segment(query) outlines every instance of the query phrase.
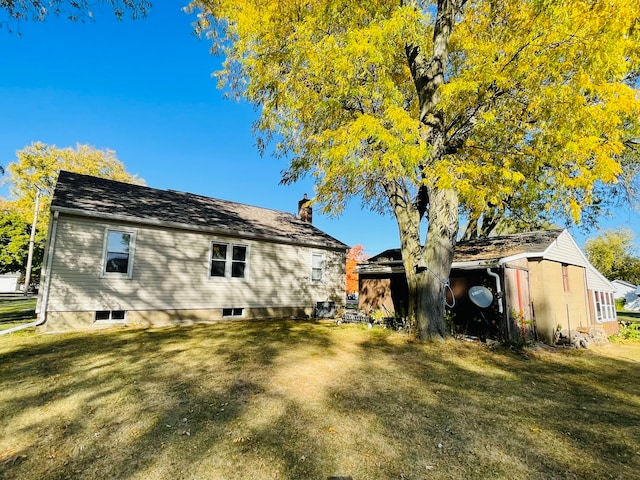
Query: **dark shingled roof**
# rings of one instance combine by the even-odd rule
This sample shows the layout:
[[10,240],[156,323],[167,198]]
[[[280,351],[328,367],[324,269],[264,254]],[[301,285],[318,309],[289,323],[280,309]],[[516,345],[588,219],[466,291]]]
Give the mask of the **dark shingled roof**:
[[[455,247],[454,262],[490,261],[525,253],[542,253],[556,240],[563,230],[557,228],[556,230],[538,231],[491,237],[458,242]],[[401,262],[402,258],[400,249],[389,249],[369,259],[367,263]]]
[[51,205],[51,209],[82,215],[118,219],[137,223],[156,224],[188,229],[209,231],[243,237],[253,237],[267,240],[344,249],[348,246],[292,214],[198,195],[168,190],[162,190],[74,173],[61,170]]

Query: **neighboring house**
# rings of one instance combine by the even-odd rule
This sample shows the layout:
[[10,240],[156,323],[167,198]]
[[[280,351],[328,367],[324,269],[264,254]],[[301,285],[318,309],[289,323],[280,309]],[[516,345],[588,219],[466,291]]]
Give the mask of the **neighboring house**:
[[14,272],[10,273],[0,274],[0,293],[15,293],[18,289],[18,282],[21,276],[21,272]]
[[[537,339],[550,343],[555,340],[558,329],[569,331],[578,329],[609,334],[617,332],[618,327],[615,309],[614,288],[589,262],[567,230],[553,230],[501,236],[457,243],[450,278],[450,288],[447,293],[450,315],[457,331],[474,335],[514,340]],[[359,308],[364,311],[381,310],[389,314],[403,316],[407,308],[407,286],[400,249],[384,251],[358,266],[360,299]],[[469,299],[469,290],[475,286],[484,286],[493,293],[493,300],[489,308],[479,308]]]
[[610,283],[615,287],[615,299],[624,299],[626,303],[630,303],[634,301],[638,298],[638,287],[635,285],[629,282],[621,280],[614,280]]
[[344,305],[346,245],[311,225],[311,211],[305,198],[298,204],[299,215],[169,190],[161,190],[61,171],[51,205],[51,218],[45,254],[38,306],[39,319],[48,330],[60,331],[117,324],[140,325],[180,324],[242,318],[298,318],[311,316],[318,301]]

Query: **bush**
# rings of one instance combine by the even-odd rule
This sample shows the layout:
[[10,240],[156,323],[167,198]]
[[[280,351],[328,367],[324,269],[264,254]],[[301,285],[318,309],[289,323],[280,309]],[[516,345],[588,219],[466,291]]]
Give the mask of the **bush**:
[[620,322],[620,329],[618,335],[621,338],[628,340],[640,341],[640,323]]

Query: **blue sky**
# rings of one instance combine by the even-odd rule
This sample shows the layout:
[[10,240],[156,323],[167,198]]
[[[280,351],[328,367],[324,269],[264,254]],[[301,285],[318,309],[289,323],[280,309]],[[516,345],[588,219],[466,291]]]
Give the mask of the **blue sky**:
[[[209,43],[192,35],[192,17],[180,10],[186,1],[165,0],[155,3],[147,19],[117,21],[107,8],[95,11],[95,21],[82,24],[52,17],[43,23],[25,22],[14,26],[14,33],[0,28],[0,164],[6,165],[15,159],[15,152],[36,141],[63,147],[74,146],[78,143],[114,150],[129,172],[138,174],[150,187],[185,191],[295,213],[298,199],[305,193],[314,195],[311,180],[289,186],[279,186],[280,173],[286,166],[285,161],[258,155],[251,126],[257,114],[251,106],[223,98],[210,74],[219,67],[219,60],[209,54]],[[334,218],[314,212],[314,225],[349,245],[362,244],[370,255],[399,245],[397,228],[391,216],[382,217],[362,209],[356,199],[339,218]],[[638,213],[626,209],[618,212],[614,218],[602,223],[603,228],[624,227],[636,232],[636,243],[640,242],[640,223]],[[585,236],[580,230],[571,228],[578,244],[583,245]],[[8,195],[5,187],[0,195]]]

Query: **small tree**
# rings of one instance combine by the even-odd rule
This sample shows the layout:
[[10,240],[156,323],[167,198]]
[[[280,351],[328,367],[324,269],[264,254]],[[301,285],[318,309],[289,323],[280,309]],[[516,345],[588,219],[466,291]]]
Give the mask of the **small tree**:
[[0,212],[0,244],[4,250],[0,257],[0,273],[12,271],[19,265],[22,271],[25,267],[32,221],[34,213],[36,191],[40,190],[38,219],[35,237],[34,260],[34,277],[38,278],[40,262],[42,258],[49,220],[49,210],[59,171],[64,170],[143,185],[144,181],[129,173],[111,150],[99,150],[89,146],[77,144],[76,148],[59,148],[36,142],[17,152],[17,160],[9,164],[4,182],[8,183],[12,200],[2,200]]
[[346,264],[346,293],[351,294],[357,292],[359,287],[358,279],[358,275],[355,271],[357,264],[366,260],[369,256],[365,254],[365,250],[362,244],[358,244],[348,250]]
[[630,230],[620,228],[616,230],[607,230],[603,232],[595,238],[589,239],[585,242],[585,252],[591,264],[599,270],[604,276],[610,280],[622,280],[627,281],[636,285],[640,284],[640,259],[637,255],[637,248],[634,242],[634,235]]

